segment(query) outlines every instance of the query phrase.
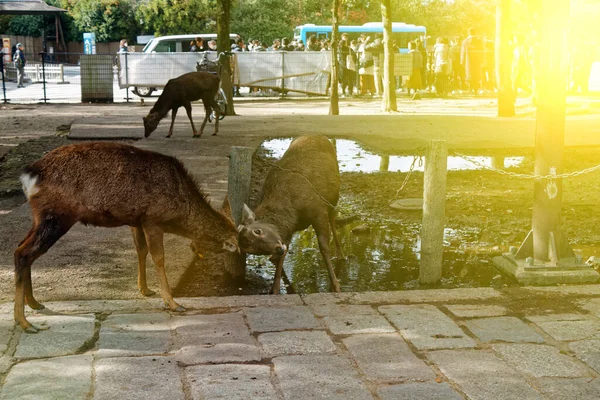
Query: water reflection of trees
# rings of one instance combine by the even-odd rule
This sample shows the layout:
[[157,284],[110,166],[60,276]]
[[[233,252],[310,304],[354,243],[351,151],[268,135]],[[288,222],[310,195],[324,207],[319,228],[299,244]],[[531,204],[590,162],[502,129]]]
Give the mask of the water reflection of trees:
[[[416,287],[419,271],[418,225],[409,225],[398,222],[388,223],[371,221],[371,232],[363,235],[352,234],[349,228],[341,228],[338,232],[347,261],[334,260],[337,276],[343,291],[364,291],[397,290]],[[297,293],[327,292],[331,289],[326,267],[322,259],[314,230],[310,228],[295,235],[284,266],[287,275]],[[473,252],[467,252],[453,245],[447,245],[444,252],[444,263],[441,287],[476,286],[487,285],[497,273],[489,264],[489,257],[473,256]],[[464,244],[474,239],[473,232],[452,231],[452,235],[459,237]],[[332,255],[335,255],[335,247],[332,241],[331,246]]]
[[[347,229],[340,229],[339,234],[347,261],[336,260],[336,274],[344,290],[358,291],[402,289],[403,283],[416,279],[418,275],[418,258],[413,248],[415,239],[404,225],[389,225],[380,227],[373,227],[370,233],[365,235],[354,235]],[[285,269],[297,293],[307,293],[330,290],[329,280],[326,268],[319,251],[316,237],[312,228],[295,235],[291,247],[292,251],[286,258]],[[332,254],[334,254],[335,247],[332,242]]]

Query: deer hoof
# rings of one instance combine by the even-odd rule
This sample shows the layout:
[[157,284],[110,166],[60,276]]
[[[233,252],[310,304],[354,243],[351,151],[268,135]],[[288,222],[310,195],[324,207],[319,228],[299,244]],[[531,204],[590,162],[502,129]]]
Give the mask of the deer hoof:
[[195,138],[197,139],[201,137],[201,134],[195,134],[194,133],[193,138]]
[[42,310],[46,308],[43,304],[39,303],[36,301],[37,302],[28,303],[28,305],[31,309],[36,310]]
[[179,312],[185,312],[186,310],[187,309],[183,306],[182,305],[178,305],[176,309],[172,311]]
[[155,294],[155,292],[147,288],[143,288],[145,289],[140,289],[140,293],[144,296],[151,296]]
[[213,133],[212,136],[217,136],[217,133]]
[[24,332],[30,334],[36,334],[42,331],[50,329],[47,327],[42,327],[40,328],[33,325],[30,325],[30,326],[23,329]]

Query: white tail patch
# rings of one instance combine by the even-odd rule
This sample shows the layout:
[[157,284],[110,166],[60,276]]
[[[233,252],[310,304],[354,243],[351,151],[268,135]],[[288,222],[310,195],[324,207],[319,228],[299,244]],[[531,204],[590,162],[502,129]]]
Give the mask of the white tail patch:
[[28,199],[29,199],[33,196],[39,192],[39,187],[35,186],[37,185],[37,177],[35,176],[31,176],[31,175],[27,173],[22,175],[21,174],[20,178],[23,187],[23,191]]

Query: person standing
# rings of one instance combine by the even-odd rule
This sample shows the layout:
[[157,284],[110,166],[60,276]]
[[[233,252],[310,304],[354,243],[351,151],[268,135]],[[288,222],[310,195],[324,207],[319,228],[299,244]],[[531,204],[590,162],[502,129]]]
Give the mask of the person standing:
[[461,64],[461,41],[459,36],[455,36],[451,44],[450,49],[450,53],[452,65],[452,88],[454,94],[458,90],[458,93],[462,93],[464,77],[464,70]]
[[[347,60],[350,54],[349,40],[348,36],[345,32],[341,37],[339,44],[338,51],[337,56],[338,54],[339,75],[339,79],[341,84],[342,92],[342,96],[349,96],[352,94],[353,84],[349,82],[350,74],[347,67]],[[347,89],[350,88],[350,92],[348,94]]]
[[382,36],[380,33],[377,33],[373,42],[366,46],[366,51],[371,52],[373,61],[373,76],[374,82],[375,92],[378,97],[382,96],[383,92],[382,73],[383,72],[381,68],[382,60],[383,49]]
[[412,72],[409,79],[407,87],[409,96],[412,90],[414,91],[412,97],[413,100],[421,98],[419,92],[423,87],[421,73],[422,69],[423,59],[422,54],[417,49],[417,44],[414,42],[409,42],[408,46],[409,50],[409,54],[412,54]]
[[375,93],[375,87],[373,71],[373,64],[374,64],[372,52],[367,51],[366,48],[370,41],[370,36],[365,37],[361,36],[362,41],[359,45],[358,55],[359,67],[360,85],[361,89],[360,94],[365,95],[370,94],[372,97]]
[[17,70],[17,76],[18,88],[24,87],[23,83],[24,73],[24,69],[26,62],[26,60],[23,49],[23,45],[20,43],[18,43],[16,52],[14,54],[13,59],[15,66]]
[[203,40],[201,37],[196,37],[195,40],[190,43],[190,52],[201,52],[205,49],[202,48],[204,47]]
[[126,39],[122,39],[120,42],[119,47],[119,53],[124,53],[128,52],[128,44]]
[[483,42],[477,37],[475,28],[469,28],[469,36],[462,42],[461,57],[461,63],[464,67],[465,75],[465,80],[468,85],[468,88],[470,92],[478,93],[481,89],[481,79],[483,60]]
[[433,61],[434,65],[433,67],[435,76],[434,85],[437,93],[441,96],[445,96],[448,93],[449,79],[452,68],[452,62],[450,52],[449,42],[447,38],[438,37],[436,44],[433,48]]
[[308,40],[308,43],[306,47],[306,51],[320,51],[321,49],[321,47],[318,41],[317,42],[317,38],[315,35],[311,35]]

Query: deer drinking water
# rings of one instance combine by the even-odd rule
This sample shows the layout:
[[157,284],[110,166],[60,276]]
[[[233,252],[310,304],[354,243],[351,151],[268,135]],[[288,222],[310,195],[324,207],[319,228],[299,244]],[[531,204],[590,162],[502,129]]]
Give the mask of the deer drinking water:
[[14,253],[16,288],[14,318],[26,332],[34,333],[39,330],[27,321],[24,314],[24,302],[34,309],[45,308],[33,297],[30,266],[76,223],[106,227],[131,226],[138,255],[138,287],[143,295],[152,295],[146,284],[146,257],[149,251],[155,263],[162,299],[171,310],[182,311],[186,310],[173,300],[165,273],[163,239],[164,233],[171,233],[192,239],[192,249],[218,253],[223,251],[238,252],[237,232],[227,200],[221,212],[212,208],[207,199],[179,160],[172,157],[117,143],[85,143],[59,147],[26,168],[21,180],[32,211],[33,225]]
[[[220,80],[217,75],[206,72],[190,72],[169,80],[159,98],[146,117],[143,118],[145,130],[145,137],[149,137],[152,132],[156,129],[161,119],[165,117],[170,110],[172,111],[172,119],[167,138],[172,136],[174,124],[178,108],[182,106],[185,108],[193,130],[193,137],[198,138],[202,135],[206,124],[213,109],[216,113],[215,128],[213,135],[217,135],[219,127],[219,117],[220,109],[215,97],[219,89],[219,84]],[[205,117],[201,126],[199,133],[197,133],[192,117],[192,110],[191,101],[202,100],[205,110]]]
[[271,293],[279,293],[283,264],[293,234],[312,225],[316,233],[321,254],[327,266],[331,282],[334,290],[340,292],[340,287],[332,265],[329,246],[330,228],[334,239],[339,258],[343,258],[341,246],[337,237],[335,219],[336,214],[335,207],[339,199],[340,181],[339,169],[335,149],[329,139],[323,136],[308,136],[295,139],[283,156],[270,170],[264,183],[262,200],[254,213],[244,204],[242,222],[238,230],[240,247],[243,252],[254,254],[271,255],[271,261],[277,266]]

